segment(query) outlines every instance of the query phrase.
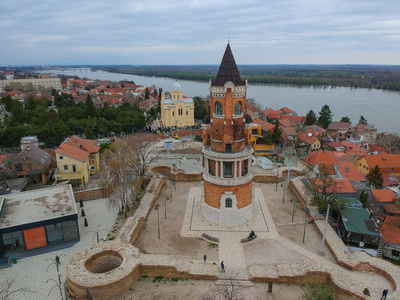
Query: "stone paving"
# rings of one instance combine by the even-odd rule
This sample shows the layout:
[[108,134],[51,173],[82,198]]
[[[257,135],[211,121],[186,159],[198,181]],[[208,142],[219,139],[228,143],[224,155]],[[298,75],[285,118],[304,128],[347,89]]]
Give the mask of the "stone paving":
[[[328,260],[323,256],[315,254],[278,234],[263,195],[259,188],[254,189],[255,200],[260,204],[256,206],[254,219],[245,224],[233,226],[219,226],[208,221],[202,217],[201,204],[201,188],[195,187],[190,190],[181,236],[200,237],[204,233],[219,239],[219,262],[224,261],[226,273],[220,273],[220,279],[228,278],[243,281],[266,277],[273,278],[303,276],[310,272],[319,272],[324,273],[331,277],[335,283],[345,289],[361,295],[364,288],[368,287],[374,299],[378,297],[383,289],[388,288],[391,295],[395,289],[387,278],[377,273],[364,271],[360,272],[352,271]],[[268,259],[259,264],[248,266],[245,259],[246,255],[241,241],[251,230],[255,230],[258,240],[273,240],[280,244],[279,249],[281,253],[293,256],[293,252],[300,254],[302,259],[290,262],[282,261],[272,264],[268,264]],[[354,266],[359,262],[363,262],[383,264],[390,269],[395,269],[382,260],[373,258],[364,253],[352,255],[339,239],[333,229],[329,227],[327,239],[331,241],[330,247],[335,251],[346,253],[347,263]],[[317,221],[317,225],[321,227],[324,221]],[[363,258],[357,260],[357,255]]]
[[[56,268],[54,261],[56,255],[60,256],[61,265],[60,266],[60,271],[62,283],[66,281],[66,266],[68,261],[79,251],[88,247],[93,244],[97,243],[96,231],[100,229],[99,236],[100,239],[104,239],[110,230],[117,216],[118,209],[110,207],[107,198],[84,201],[84,208],[89,225],[88,227],[84,227],[84,218],[79,216],[79,231],[81,240],[70,247],[59,250],[42,249],[44,251],[52,251],[41,254],[17,260],[17,263],[8,268],[0,269],[0,275],[1,279],[6,278],[16,278],[15,288],[22,287],[30,291],[25,293],[17,293],[8,298],[10,300],[27,300],[60,299],[60,292],[55,280],[58,280]],[[77,207],[80,215],[79,203],[77,203]]]

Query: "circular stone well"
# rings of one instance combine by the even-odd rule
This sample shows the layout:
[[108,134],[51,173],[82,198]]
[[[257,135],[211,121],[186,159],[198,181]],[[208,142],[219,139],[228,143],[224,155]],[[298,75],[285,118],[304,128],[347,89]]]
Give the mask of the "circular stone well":
[[123,259],[122,255],[118,252],[113,250],[107,250],[96,254],[87,259],[85,263],[85,266],[87,270],[93,273],[105,273],[117,268],[121,265]]

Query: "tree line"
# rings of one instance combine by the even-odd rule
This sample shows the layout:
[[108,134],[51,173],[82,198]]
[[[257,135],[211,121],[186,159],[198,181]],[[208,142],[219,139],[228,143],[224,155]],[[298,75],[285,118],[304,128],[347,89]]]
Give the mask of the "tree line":
[[[305,86],[322,86],[381,89],[388,90],[400,90],[400,69],[389,66],[286,66],[267,66],[257,65],[255,66],[238,66],[241,75],[246,78],[252,83],[281,84]],[[218,71],[218,66],[140,66],[136,67],[132,66],[105,66],[94,68],[116,73],[132,74],[142,76],[168,77],[182,79],[198,81],[207,81],[210,79],[214,80]]]
[[50,100],[45,98],[36,99],[32,96],[27,97],[25,104],[8,96],[3,97],[1,101],[5,106],[6,111],[0,129],[0,147],[5,148],[18,147],[22,136],[38,136],[39,141],[43,142],[46,147],[54,147],[58,145],[67,137],[73,134],[81,135],[85,134],[86,138],[94,138],[107,136],[110,134],[130,133],[135,130],[141,129],[146,126],[146,118],[143,112],[139,107],[125,103],[118,107],[112,107],[106,102],[102,108],[96,108],[90,95],[88,95],[85,102],[80,102],[76,103],[72,95],[68,94],[59,94],[53,91],[54,103]]

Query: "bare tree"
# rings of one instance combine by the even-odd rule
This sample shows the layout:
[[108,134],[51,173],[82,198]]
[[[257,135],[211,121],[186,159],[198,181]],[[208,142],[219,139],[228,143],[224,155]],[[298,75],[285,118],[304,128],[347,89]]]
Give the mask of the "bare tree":
[[131,191],[132,184],[134,177],[128,166],[128,148],[126,142],[123,140],[116,140],[111,146],[110,148],[105,151],[102,162],[101,175],[101,185],[105,188],[110,189],[111,193],[109,198],[112,203],[118,205],[120,211],[126,213],[129,209],[128,201]]
[[127,142],[129,151],[128,156],[128,163],[130,168],[134,174],[138,177],[143,177],[148,169],[149,165],[158,157],[154,152],[156,137],[157,136],[149,134],[143,133],[138,133],[140,134],[133,135],[127,138]]
[[244,287],[238,284],[237,275],[223,279],[222,284],[221,284],[212,290],[201,297],[201,300],[209,300],[213,299],[228,300],[242,300],[249,299],[249,295],[245,295]]
[[135,135],[129,136],[126,140],[119,139],[114,142],[109,149],[105,151],[102,162],[101,181],[103,187],[112,190],[109,198],[111,202],[118,206],[120,211],[126,213],[129,209],[129,199],[134,196],[138,197],[137,186],[141,185],[142,179],[151,163],[157,156],[152,153],[156,136],[144,133],[140,133]]
[[11,278],[7,278],[7,276],[2,276],[2,280],[0,282],[0,300],[4,300],[11,299],[11,297],[17,296],[23,294],[32,293],[32,291],[27,288],[23,287],[18,287],[18,283],[21,279],[18,279],[16,275]]

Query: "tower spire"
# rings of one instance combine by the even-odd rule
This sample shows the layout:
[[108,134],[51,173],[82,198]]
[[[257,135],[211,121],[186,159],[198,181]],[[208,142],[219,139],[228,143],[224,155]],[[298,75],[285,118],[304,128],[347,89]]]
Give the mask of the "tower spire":
[[223,57],[220,66],[217,76],[216,80],[212,83],[215,86],[224,86],[224,84],[228,81],[229,81],[233,82],[235,86],[238,86],[246,84],[241,80],[239,72],[228,41],[228,43]]

